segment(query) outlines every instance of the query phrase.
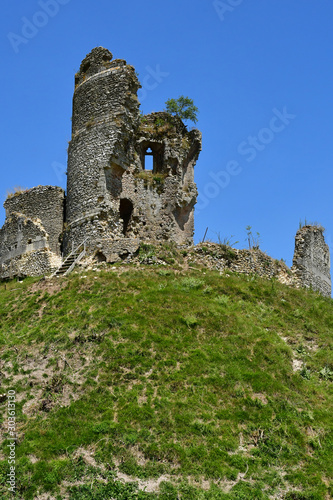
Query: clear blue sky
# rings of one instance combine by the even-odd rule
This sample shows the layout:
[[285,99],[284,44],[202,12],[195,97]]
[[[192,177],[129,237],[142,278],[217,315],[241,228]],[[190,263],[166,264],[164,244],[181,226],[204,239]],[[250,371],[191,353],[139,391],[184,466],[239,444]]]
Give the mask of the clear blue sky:
[[[1,21],[1,131],[2,147],[1,170],[1,198],[5,199],[7,189],[45,184],[65,186],[66,149],[71,133],[71,105],[75,73],[86,54],[95,46],[103,46],[135,67],[145,88],[140,93],[143,113],[162,110],[167,99],[183,94],[192,98],[200,110],[198,128],[203,132],[203,150],[196,166],[195,176],[200,195],[196,212],[196,243],[202,238],[207,226],[209,239],[229,237],[239,241],[238,247],[246,247],[245,226],[249,225],[261,236],[261,248],[274,258],[283,258],[291,265],[294,247],[294,238],[300,219],[320,222],[326,229],[326,238],[332,250],[333,242],[332,199],[333,65],[333,4],[332,0],[220,0],[171,0],[164,2],[149,0],[112,1],[108,0],[3,0]],[[0,210],[0,224],[4,222],[4,209]]]

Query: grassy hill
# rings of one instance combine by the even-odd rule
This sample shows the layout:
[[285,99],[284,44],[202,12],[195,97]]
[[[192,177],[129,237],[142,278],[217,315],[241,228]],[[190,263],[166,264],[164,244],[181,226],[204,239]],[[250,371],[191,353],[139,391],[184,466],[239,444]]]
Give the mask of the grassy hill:
[[[169,266],[101,265],[97,270],[83,271],[60,280],[44,281],[29,279],[0,284],[1,408],[2,445],[0,459],[0,490],[2,498],[39,499],[276,499],[316,500],[333,498],[333,433],[332,429],[333,373],[333,302],[312,292],[289,288],[274,281],[195,267],[184,270],[177,256]],[[16,496],[8,492],[7,478],[9,454],[7,400],[5,394],[10,390],[16,391]]]

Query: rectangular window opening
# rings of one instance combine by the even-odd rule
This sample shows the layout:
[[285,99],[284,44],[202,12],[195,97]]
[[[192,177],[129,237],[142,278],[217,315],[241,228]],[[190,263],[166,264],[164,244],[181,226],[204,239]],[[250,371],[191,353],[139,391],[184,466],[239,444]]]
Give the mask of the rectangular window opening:
[[149,153],[145,155],[145,170],[149,171],[153,171],[153,168],[154,158],[152,153]]

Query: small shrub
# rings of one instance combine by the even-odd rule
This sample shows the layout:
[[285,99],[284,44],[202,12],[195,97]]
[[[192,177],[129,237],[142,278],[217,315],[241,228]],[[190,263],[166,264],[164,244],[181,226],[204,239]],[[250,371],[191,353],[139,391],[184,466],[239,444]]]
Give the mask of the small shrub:
[[316,221],[313,222],[307,221],[306,217],[303,222],[301,219],[299,222],[299,229],[301,229],[306,226],[312,226],[318,229],[323,232],[325,231],[325,229],[321,224]]
[[305,355],[307,354],[307,350],[306,347],[305,347],[301,344],[295,349],[297,353],[301,355]]
[[224,295],[220,296],[219,296],[215,298],[215,300],[218,304],[223,305],[224,305],[224,306],[228,304],[230,299],[229,298],[228,296]]
[[193,100],[189,98],[182,95],[177,99],[170,99],[166,101],[166,111],[171,114],[178,117],[183,120],[191,120],[194,124],[198,121],[197,116],[198,112],[198,108],[194,104]]
[[258,250],[260,246],[260,233],[258,232],[257,231],[255,237],[252,231],[252,227],[251,226],[247,226],[246,229],[247,237],[247,241],[249,246],[249,250]]
[[160,173],[154,173],[151,171],[146,171],[144,170],[135,175],[138,179],[142,179],[143,180],[150,186],[163,186],[166,176],[166,174]]
[[19,186],[15,186],[13,189],[7,190],[7,199],[9,199],[15,196],[17,196],[28,191],[28,188],[26,188]]
[[189,278],[183,278],[181,281],[181,287],[186,290],[190,290],[197,289],[201,288],[204,284],[204,281],[197,278],[191,277],[187,277]]
[[305,367],[304,366],[300,372],[300,374],[304,379],[309,380],[310,380],[311,376],[311,371]]
[[233,241],[234,235],[229,236],[231,237],[226,237],[222,238],[219,231],[216,233],[218,240],[218,244],[221,245],[229,247],[232,247],[239,243],[238,241]]
[[147,259],[150,259],[155,256],[155,247],[152,245],[143,243],[140,247],[139,252],[139,259],[140,263],[144,263]]
[[163,119],[159,118],[155,121],[155,125],[158,127],[163,127],[166,123]]
[[183,319],[182,317],[183,324],[184,322],[186,326],[191,329],[198,325],[198,319],[194,316],[190,316],[191,315],[187,316],[186,315]]
[[230,247],[226,245],[222,244],[221,243],[221,248],[223,253],[223,257],[228,261],[230,262],[236,259],[237,257],[237,255],[235,251]]
[[161,276],[169,276],[171,275],[171,271],[170,271],[166,269],[160,269],[158,273]]
[[321,379],[333,381],[333,370],[332,370],[327,366],[325,366],[319,373]]

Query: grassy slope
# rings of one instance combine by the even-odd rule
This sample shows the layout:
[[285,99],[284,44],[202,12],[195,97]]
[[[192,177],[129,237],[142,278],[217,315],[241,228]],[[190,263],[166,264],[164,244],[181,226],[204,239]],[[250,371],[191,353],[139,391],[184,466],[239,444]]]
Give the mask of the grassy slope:
[[[15,282],[0,286],[1,393],[14,388],[17,393],[18,445],[17,449],[17,499],[37,498],[37,492],[50,492],[50,497],[58,499],[156,498],[169,499],[328,499],[333,493],[333,434],[332,430],[333,330],[332,301],[312,293],[288,288],[276,282],[233,274],[220,276],[218,272],[192,269],[187,272],[155,266],[126,267],[74,275],[62,281],[62,288],[28,279],[22,285]],[[6,499],[7,443],[4,439],[0,467],[0,493]],[[135,485],[121,480],[130,477],[155,492],[144,492]],[[1,402],[2,434],[6,429],[6,402]],[[304,366],[294,373],[292,365],[297,363]]]

